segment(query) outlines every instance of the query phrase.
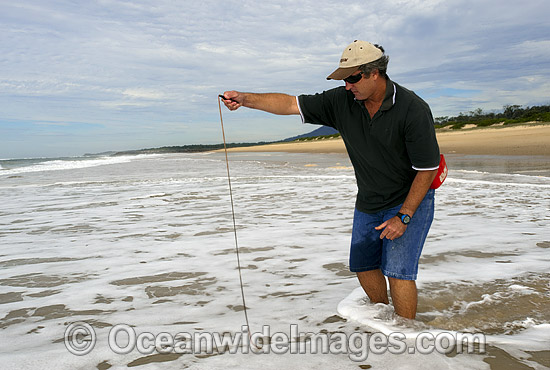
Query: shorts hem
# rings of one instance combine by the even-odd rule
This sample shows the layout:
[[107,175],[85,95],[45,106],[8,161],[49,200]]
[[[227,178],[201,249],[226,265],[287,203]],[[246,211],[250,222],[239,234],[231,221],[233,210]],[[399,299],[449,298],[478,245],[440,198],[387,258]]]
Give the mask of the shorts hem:
[[402,280],[417,280],[417,274],[408,275],[404,274],[400,274],[382,270],[383,275],[387,276],[388,277],[394,278]]
[[369,266],[367,267],[356,267],[358,268],[349,267],[349,270],[352,272],[364,272],[369,271],[376,270],[381,268],[381,266]]

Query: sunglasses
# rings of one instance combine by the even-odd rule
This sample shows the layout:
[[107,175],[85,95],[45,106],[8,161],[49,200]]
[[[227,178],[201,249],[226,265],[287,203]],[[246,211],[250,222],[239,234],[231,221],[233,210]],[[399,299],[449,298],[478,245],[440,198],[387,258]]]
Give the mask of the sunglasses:
[[342,80],[350,84],[354,84],[358,82],[362,79],[363,75],[363,72],[358,73],[360,74],[352,75]]

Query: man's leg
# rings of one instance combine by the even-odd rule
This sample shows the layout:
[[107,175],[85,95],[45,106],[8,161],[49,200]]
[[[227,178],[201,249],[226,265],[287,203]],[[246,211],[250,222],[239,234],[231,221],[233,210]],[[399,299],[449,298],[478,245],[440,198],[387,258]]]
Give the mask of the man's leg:
[[[410,319],[414,319],[416,315],[417,305],[417,291],[415,281],[417,277],[419,259],[428,233],[434,216],[434,190],[430,189],[416,211],[412,220],[409,224],[405,233],[399,238],[392,240],[385,239],[384,243],[382,261],[382,271],[388,277],[392,301],[397,315]],[[394,208],[386,211],[385,220],[391,217],[394,217],[398,209]]]
[[414,319],[416,317],[417,303],[417,292],[415,280],[405,280],[388,277],[393,305],[394,305],[395,313],[400,316],[410,319]]
[[388,304],[389,302],[387,292],[386,280],[380,269],[376,269],[378,270],[374,270],[359,272],[357,272],[357,276],[363,289],[373,303],[383,303]]
[[[388,278],[390,286],[390,290],[395,311],[397,315],[410,319],[414,319],[416,315],[417,303],[417,292],[415,280],[405,280],[392,278]],[[372,303],[389,303],[385,276],[382,274],[381,270],[370,270],[372,271],[358,272],[357,275],[363,289]]]

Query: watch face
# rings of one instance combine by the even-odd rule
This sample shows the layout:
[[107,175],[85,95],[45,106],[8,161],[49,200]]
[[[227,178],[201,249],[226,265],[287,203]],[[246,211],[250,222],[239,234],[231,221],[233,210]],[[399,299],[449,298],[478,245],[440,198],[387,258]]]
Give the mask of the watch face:
[[403,224],[407,225],[411,221],[411,217],[409,215],[398,212],[396,216],[399,217]]

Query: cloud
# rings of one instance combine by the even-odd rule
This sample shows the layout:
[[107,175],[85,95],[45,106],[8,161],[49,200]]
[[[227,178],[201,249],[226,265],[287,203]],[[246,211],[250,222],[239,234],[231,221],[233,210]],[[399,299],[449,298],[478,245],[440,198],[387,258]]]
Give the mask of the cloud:
[[[5,122],[84,122],[103,126],[96,135],[113,135],[109,143],[125,149],[149,139],[148,147],[217,141],[217,94],[230,89],[265,92],[311,93],[337,86],[338,82],[326,81],[325,77],[334,69],[344,46],[355,39],[363,39],[382,44],[390,56],[389,75],[399,83],[424,95],[437,115],[451,115],[478,108],[497,109],[506,104],[546,104],[550,71],[550,27],[546,19],[550,6],[547,1],[533,0],[521,5],[509,0],[474,1],[470,0],[390,0],[382,2],[349,1],[344,5],[327,0],[291,2],[286,0],[225,2],[211,0],[174,2],[168,0],[71,2],[22,0],[0,5],[0,48],[0,129]],[[257,140],[263,136],[288,137],[307,129],[296,120],[270,117],[258,112],[237,111],[227,117],[234,122],[235,141]],[[88,135],[73,149],[89,151],[100,141]],[[29,151],[40,151],[40,142],[28,143]],[[3,151],[1,157],[11,156]]]

